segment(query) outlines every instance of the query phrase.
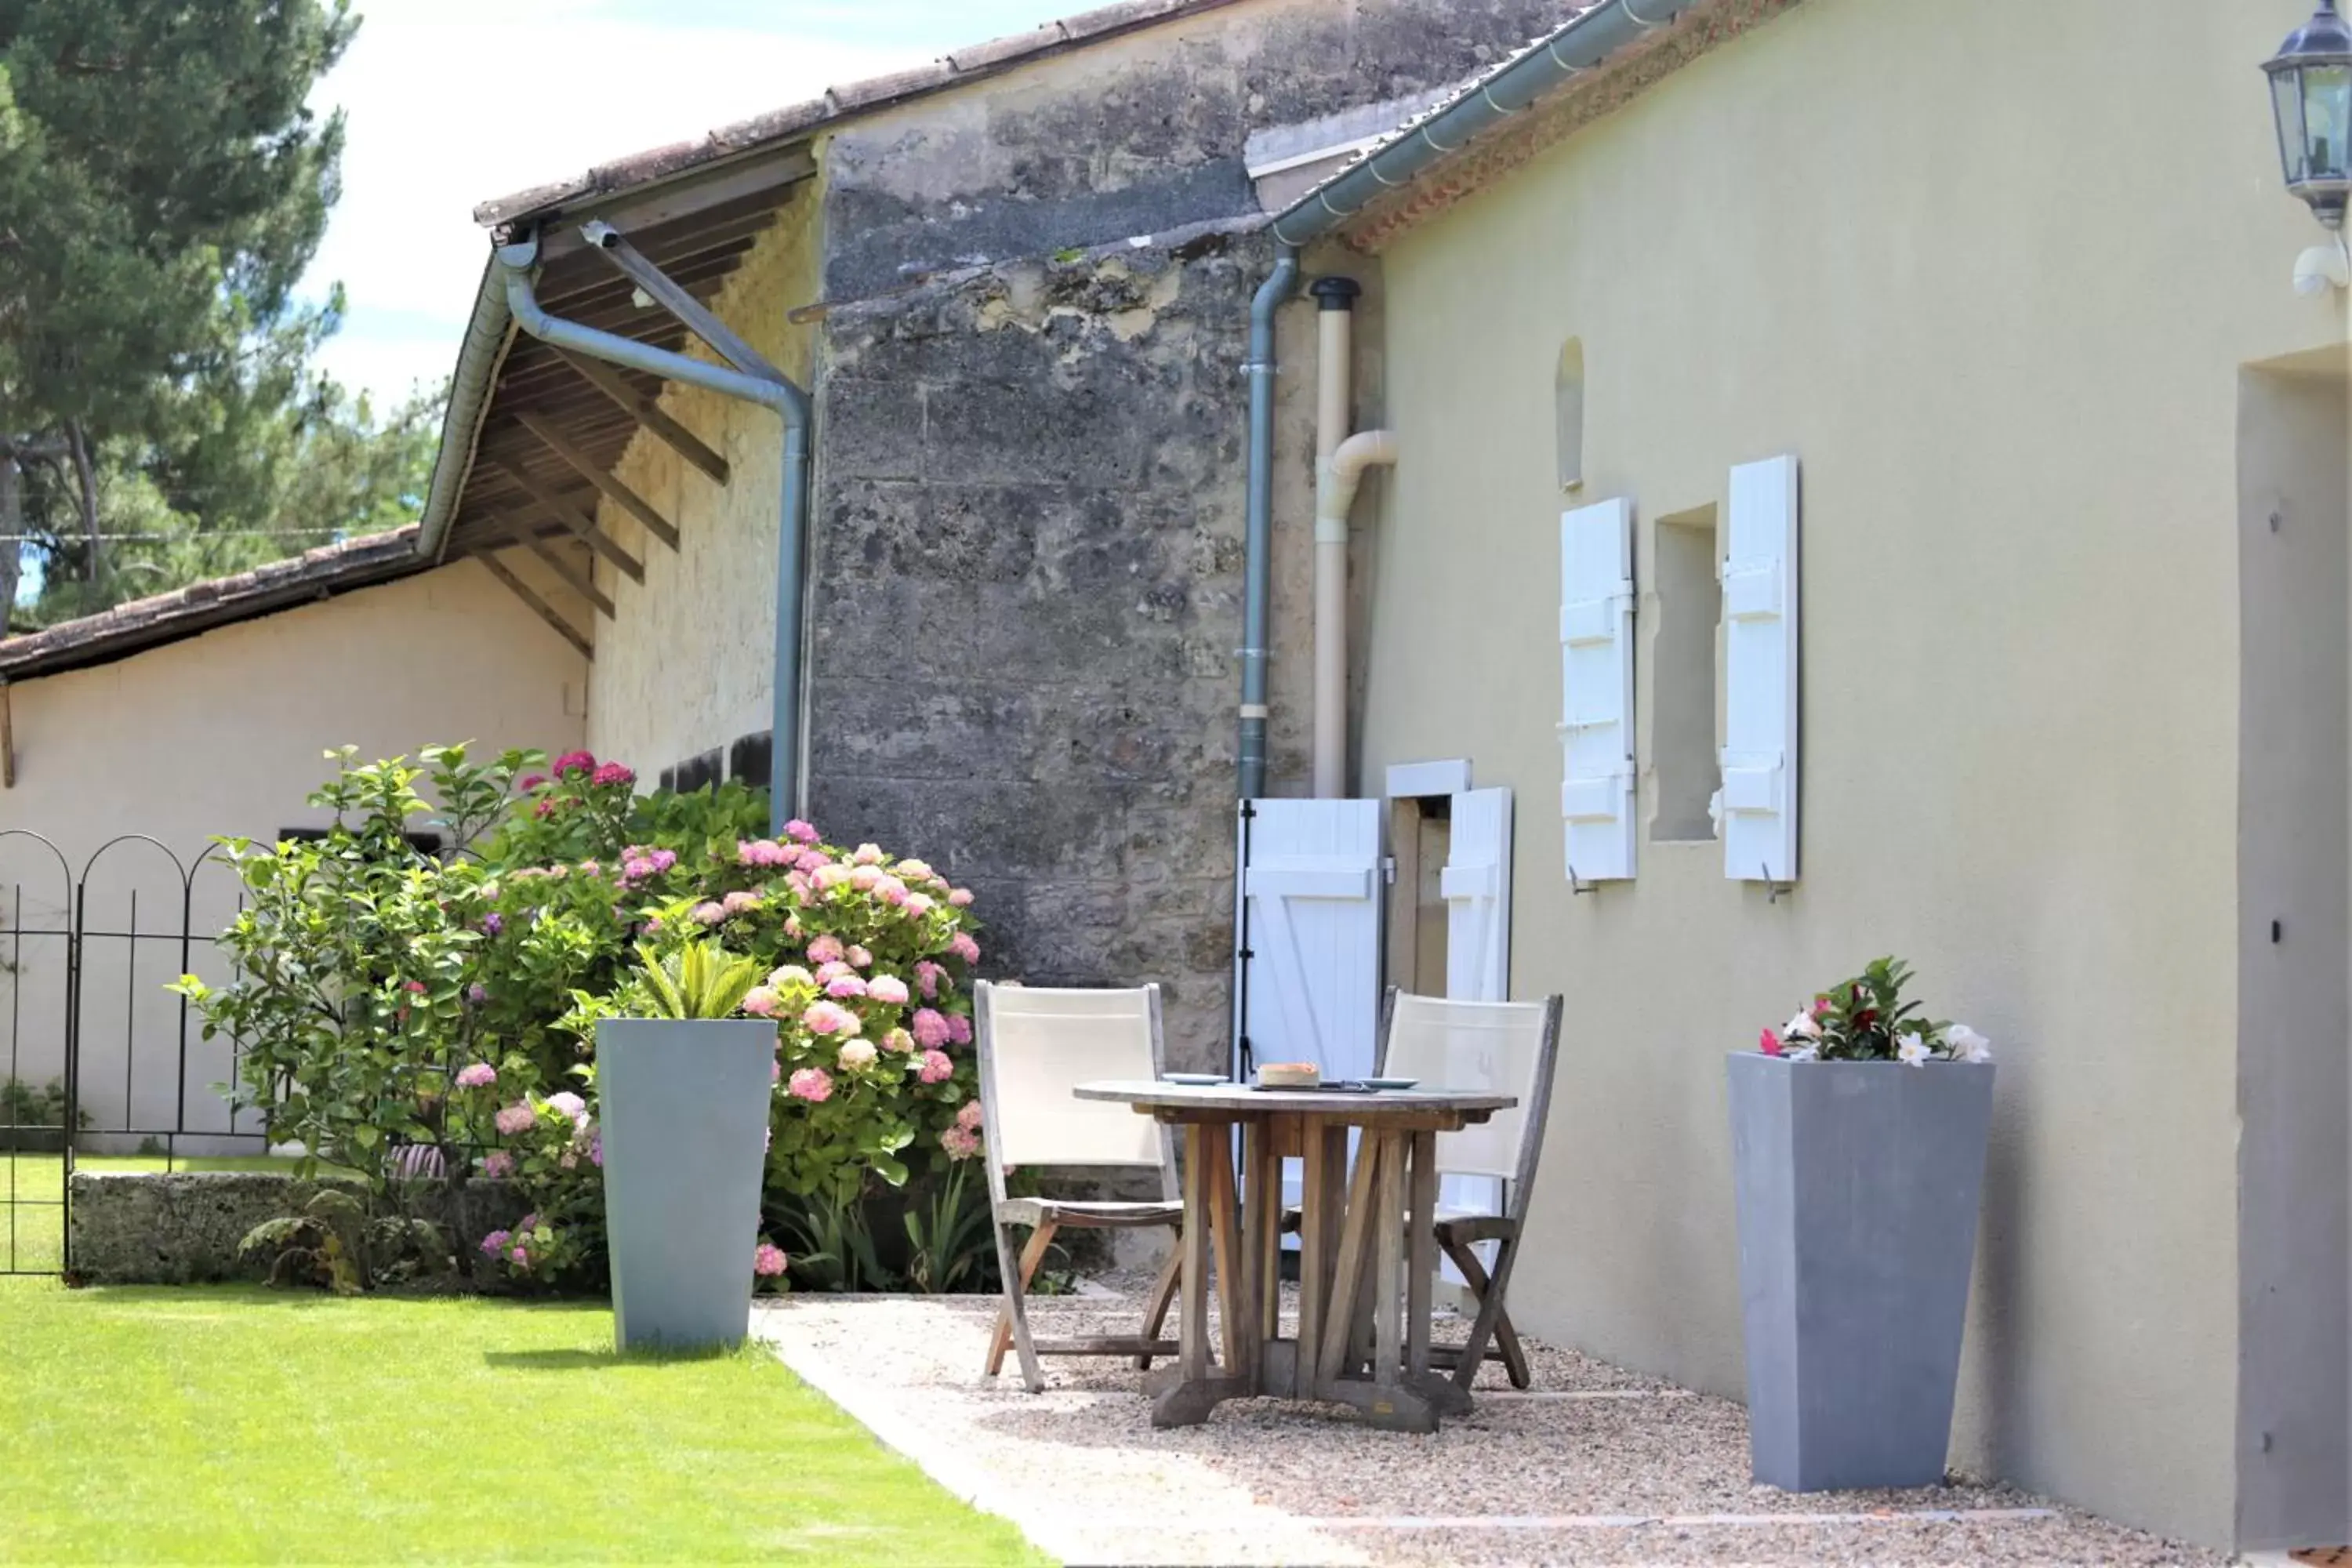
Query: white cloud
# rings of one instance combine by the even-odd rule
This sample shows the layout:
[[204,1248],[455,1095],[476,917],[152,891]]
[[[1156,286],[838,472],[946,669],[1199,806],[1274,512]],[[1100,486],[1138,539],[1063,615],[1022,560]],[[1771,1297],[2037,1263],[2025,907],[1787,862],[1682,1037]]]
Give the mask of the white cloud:
[[[857,44],[814,35],[804,16],[770,27],[683,26],[651,16],[661,6],[592,0],[374,0],[349,54],[313,95],[320,107],[341,105],[349,116],[343,195],[308,279],[314,295],[341,280],[351,306],[346,328],[323,351],[329,371],[385,400],[449,371],[487,254],[487,236],[470,219],[475,204],[816,95],[830,84],[903,68],[966,40],[929,37],[877,43],[869,26]],[[967,13],[984,37],[988,4]],[[790,5],[772,7],[780,19],[795,16]]]

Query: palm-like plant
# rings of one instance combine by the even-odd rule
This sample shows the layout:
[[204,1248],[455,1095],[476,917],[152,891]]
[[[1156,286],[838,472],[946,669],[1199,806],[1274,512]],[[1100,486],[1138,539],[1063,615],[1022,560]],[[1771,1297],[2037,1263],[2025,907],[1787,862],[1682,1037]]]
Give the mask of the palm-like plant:
[[664,1018],[682,1020],[724,1019],[734,1016],[760,976],[760,966],[755,959],[734,954],[712,942],[688,942],[665,962],[647,944],[637,947],[655,1014]]

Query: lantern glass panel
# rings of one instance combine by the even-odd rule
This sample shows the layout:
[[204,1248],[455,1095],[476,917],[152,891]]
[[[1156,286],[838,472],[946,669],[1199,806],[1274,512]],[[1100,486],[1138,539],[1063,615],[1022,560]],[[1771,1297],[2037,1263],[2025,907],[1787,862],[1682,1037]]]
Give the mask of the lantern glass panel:
[[2347,136],[2352,136],[2352,66],[2328,65],[2306,68],[2303,73],[2304,121],[2308,178],[2343,179],[2352,168],[2352,149],[2347,149]]
[[2300,70],[2290,68],[2275,72],[2272,78],[2277,129],[2285,182],[2291,186],[2301,184],[2306,178],[2309,166],[2305,138],[2306,119],[2302,98],[2302,78]]

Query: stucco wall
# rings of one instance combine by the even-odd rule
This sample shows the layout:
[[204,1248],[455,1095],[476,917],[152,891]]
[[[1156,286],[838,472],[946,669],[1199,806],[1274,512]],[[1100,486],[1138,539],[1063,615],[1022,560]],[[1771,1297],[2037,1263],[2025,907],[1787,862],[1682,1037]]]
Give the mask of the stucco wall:
[[[106,665],[11,686],[16,786],[0,793],[0,830],[26,829],[52,840],[77,874],[110,838],[144,833],[191,862],[216,834],[269,839],[281,828],[326,823],[304,799],[331,770],[324,751],[351,743],[368,760],[415,752],[423,744],[471,741],[485,753],[513,747],[568,748],[581,742],[585,671],[580,657],[477,563],[467,562],[210,632]],[[179,1089],[177,1004],[160,988],[182,971],[177,943],[127,942],[99,936],[86,945],[82,1058],[85,1107],[96,1128],[172,1128]],[[0,933],[0,959],[19,963],[13,999],[0,993],[0,1074],[44,1082],[62,1071],[63,940],[51,936]],[[156,847],[126,841],[99,857],[88,880],[88,931],[180,931],[181,878]],[[28,839],[0,838],[0,924],[29,933],[64,926],[68,905],[57,860]],[[194,931],[216,931],[236,907],[234,877],[209,865],[194,879]],[[185,1080],[192,1116],[222,1117],[225,1110],[205,1086],[226,1076],[226,1047],[197,1045]],[[200,973],[213,973],[201,943],[191,956]]]
[[[1972,1020],[2001,1044],[1999,1108],[1954,1457],[2150,1526],[2223,1542],[2233,1528],[2236,1302],[2237,423],[2240,363],[2342,340],[2341,304],[2294,297],[2287,268],[2317,231],[2280,190],[2255,65],[2302,9],[2161,0],[2119,34],[2106,7],[1990,0],[1960,6],[1807,0],[1400,241],[1388,253],[1388,402],[1405,453],[1373,544],[1366,765],[1467,754],[1479,782],[1517,791],[1512,988],[1569,996],[1565,1064],[1513,1309],[1528,1329],[1727,1394],[1743,1388],[1723,1058],[1819,985],[1887,951],[1911,958],[1935,1011]],[[1724,500],[1731,464],[1791,451],[1804,461],[1802,882],[1790,900],[1725,880],[1719,846],[1641,844],[1638,879],[1572,899],[1561,868],[1558,514],[1551,386],[1561,342],[1580,335],[1588,371],[1587,499],[1635,498],[1642,648],[1654,628],[1654,521]],[[1639,693],[1645,775],[1651,693]]]
[[[673,383],[661,398],[663,408],[727,458],[730,479],[722,487],[647,433],[635,437],[614,474],[669,520],[681,536],[674,552],[609,500],[598,508],[602,527],[645,564],[640,584],[599,558],[596,580],[616,606],[614,618],[598,620],[590,684],[588,745],[597,755],[628,762],[650,783],[661,770],[771,728],[781,437],[778,416],[764,407]],[[817,199],[813,182],[804,182],[711,303],[718,315],[786,374],[805,385],[810,378],[813,328],[787,321],[788,311],[816,300]],[[690,353],[718,363],[697,341]]]

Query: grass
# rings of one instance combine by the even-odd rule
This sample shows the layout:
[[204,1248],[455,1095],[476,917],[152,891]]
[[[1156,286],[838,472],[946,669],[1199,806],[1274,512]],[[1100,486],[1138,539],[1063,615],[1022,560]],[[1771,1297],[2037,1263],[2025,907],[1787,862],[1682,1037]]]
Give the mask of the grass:
[[0,1280],[0,1562],[709,1562],[764,1558],[833,1563],[1028,1563],[1043,1562],[1007,1522],[967,1510],[758,1350],[699,1359],[616,1358],[604,1306],[474,1300],[344,1299],[236,1288],[68,1289],[48,1281]]
[[[54,1271],[58,1268],[61,1241],[62,1156],[0,1151],[0,1275],[14,1271]],[[91,1172],[138,1173],[174,1170],[215,1171],[291,1171],[295,1161],[275,1156],[182,1157],[168,1163],[163,1156],[82,1154],[76,1155],[77,1169]]]

